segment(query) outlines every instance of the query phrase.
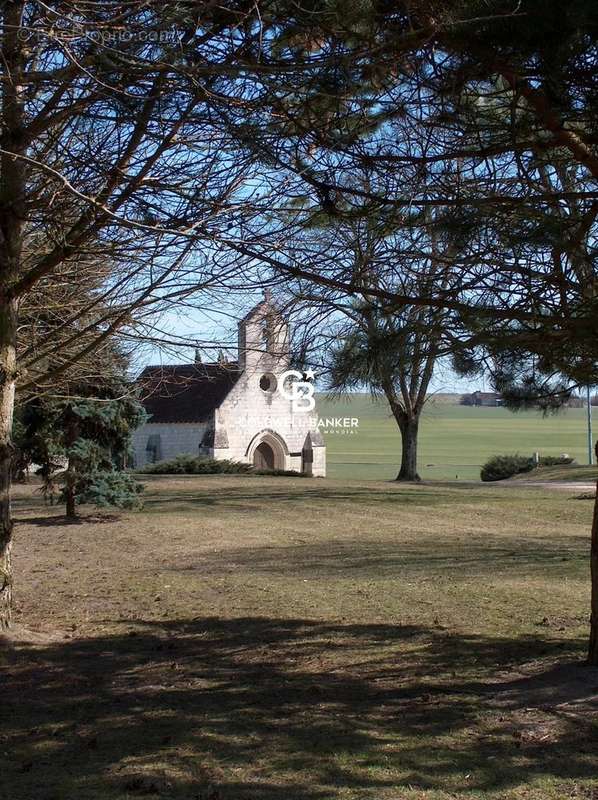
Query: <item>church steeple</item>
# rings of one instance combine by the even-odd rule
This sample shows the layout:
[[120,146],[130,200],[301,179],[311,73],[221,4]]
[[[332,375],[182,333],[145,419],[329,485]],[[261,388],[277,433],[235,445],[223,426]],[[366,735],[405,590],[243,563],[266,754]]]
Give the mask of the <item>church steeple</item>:
[[240,369],[248,371],[263,372],[272,372],[283,371],[288,368],[289,358],[289,327],[287,321],[273,302],[271,292],[267,289],[264,293],[264,299],[253,308],[239,324],[238,346],[239,350],[238,356]]

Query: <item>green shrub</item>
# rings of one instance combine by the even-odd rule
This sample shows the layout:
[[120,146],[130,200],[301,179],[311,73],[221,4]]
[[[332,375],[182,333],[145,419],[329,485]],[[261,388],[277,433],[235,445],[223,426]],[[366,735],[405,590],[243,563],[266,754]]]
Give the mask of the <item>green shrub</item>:
[[482,466],[481,473],[481,481],[494,481],[506,479],[520,473],[528,472],[534,468],[534,461],[532,457],[524,456],[518,454],[494,455]]
[[572,457],[556,456],[541,456],[539,460],[539,466],[545,466],[545,467],[561,465],[567,465],[573,463],[574,459]]
[[290,470],[272,469],[255,469],[252,464],[230,460],[221,460],[188,454],[182,454],[170,460],[166,460],[146,465],[136,471],[145,474],[183,475],[226,474],[246,474],[272,476],[305,477],[303,473]]
[[137,470],[145,474],[169,474],[173,475],[180,474],[194,475],[211,474],[241,474],[250,472],[252,468],[250,464],[229,460],[220,460],[187,454],[183,454],[172,459],[149,464]]
[[[76,498],[77,503],[88,503],[93,504],[101,508],[109,506],[126,509],[138,509],[142,505],[140,496],[144,490],[144,486],[135,480],[133,476],[127,473],[116,470],[112,472],[104,471],[93,472],[86,476],[86,480],[79,482]],[[66,502],[66,495],[63,487],[61,500]]]
[[295,477],[309,477],[306,473],[302,473],[294,470],[272,469],[252,469],[251,474],[257,475],[272,476]]

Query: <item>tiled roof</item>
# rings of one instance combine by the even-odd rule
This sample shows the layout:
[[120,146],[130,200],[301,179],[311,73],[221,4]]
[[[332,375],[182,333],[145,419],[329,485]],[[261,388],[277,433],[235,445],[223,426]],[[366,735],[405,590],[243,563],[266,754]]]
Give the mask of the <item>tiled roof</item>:
[[143,370],[138,379],[141,395],[141,401],[149,417],[149,422],[166,423],[189,422],[201,422],[209,418],[210,414],[220,406],[237,381],[241,373],[236,362],[225,364],[198,364],[148,366]]

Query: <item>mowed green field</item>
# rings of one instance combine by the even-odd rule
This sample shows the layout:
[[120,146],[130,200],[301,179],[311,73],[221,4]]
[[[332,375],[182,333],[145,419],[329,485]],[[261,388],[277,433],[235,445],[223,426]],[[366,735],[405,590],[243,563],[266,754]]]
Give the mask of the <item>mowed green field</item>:
[[[542,455],[556,455],[566,453],[587,465],[587,441],[586,410],[582,408],[567,409],[555,416],[544,417],[538,412],[511,412],[501,407],[468,407],[431,400],[423,415],[419,441],[419,473],[423,479],[478,480],[481,464],[492,454],[518,452],[525,455],[538,451]],[[332,478],[389,479],[396,477],[400,460],[400,434],[385,402],[372,400],[367,394],[357,394],[333,403],[322,396],[318,399],[317,411],[320,417],[358,417],[359,427],[352,429],[323,429],[327,448],[328,475]]]

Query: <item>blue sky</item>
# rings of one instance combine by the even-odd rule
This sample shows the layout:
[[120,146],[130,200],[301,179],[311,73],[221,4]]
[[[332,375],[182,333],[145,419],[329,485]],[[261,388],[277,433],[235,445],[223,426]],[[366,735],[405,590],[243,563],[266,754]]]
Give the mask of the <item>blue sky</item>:
[[[147,364],[162,364],[189,363],[195,359],[195,346],[190,342],[198,342],[201,346],[203,361],[216,360],[218,348],[228,349],[229,357],[236,358],[237,340],[237,323],[253,305],[260,301],[262,295],[261,291],[253,294],[247,294],[243,299],[235,298],[228,303],[220,302],[218,306],[204,307],[199,311],[175,309],[162,318],[161,327],[165,334],[166,345],[162,347],[157,345],[144,347],[134,361],[133,370],[136,374]],[[431,384],[431,392],[458,393],[470,392],[477,389],[486,390],[490,388],[484,379],[464,379],[457,376],[448,363],[439,363]],[[176,340],[189,341],[188,346],[168,344],[169,339]],[[325,385],[318,387],[324,389]]]

